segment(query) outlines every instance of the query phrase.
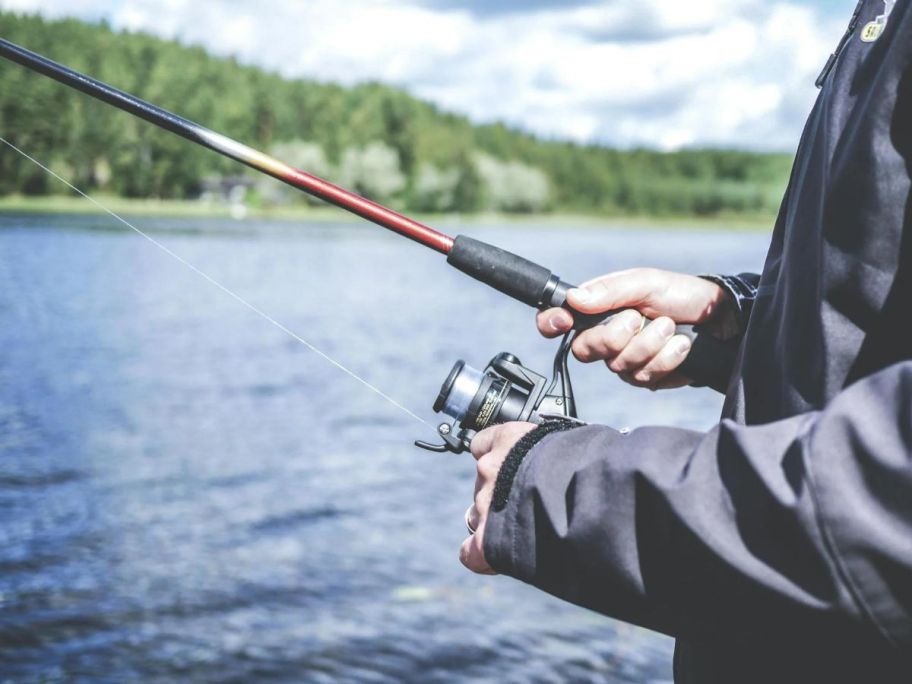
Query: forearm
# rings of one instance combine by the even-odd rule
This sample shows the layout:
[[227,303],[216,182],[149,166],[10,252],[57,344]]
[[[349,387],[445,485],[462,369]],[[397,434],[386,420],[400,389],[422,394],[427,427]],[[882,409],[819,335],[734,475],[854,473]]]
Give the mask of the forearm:
[[912,496],[912,407],[912,364],[893,367],[846,390],[826,410],[763,426],[746,427],[727,422],[707,434],[664,428],[645,428],[626,435],[596,425],[549,436],[532,450],[518,470],[504,510],[489,514],[484,553],[493,567],[568,600],[612,616],[675,635],[713,631],[836,630],[886,636],[895,643],[911,644],[909,599],[899,587],[912,585],[912,516],[908,502]]

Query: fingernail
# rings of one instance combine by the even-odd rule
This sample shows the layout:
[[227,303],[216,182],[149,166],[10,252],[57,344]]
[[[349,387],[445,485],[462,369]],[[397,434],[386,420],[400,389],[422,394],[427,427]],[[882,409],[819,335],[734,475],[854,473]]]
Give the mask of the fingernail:
[[586,290],[582,288],[575,288],[570,290],[568,294],[572,293],[574,297],[577,301],[581,303],[585,303],[589,302],[592,298],[591,294]]
[[657,331],[662,337],[666,339],[671,337],[675,333],[676,329],[675,323],[670,318],[662,318],[657,321],[658,330]]
[[552,330],[559,332],[563,331],[570,327],[572,324],[568,316],[559,313],[552,315],[549,319],[549,324]]
[[679,355],[684,355],[688,353],[691,348],[691,342],[688,338],[684,337],[677,342],[675,346],[675,352]]

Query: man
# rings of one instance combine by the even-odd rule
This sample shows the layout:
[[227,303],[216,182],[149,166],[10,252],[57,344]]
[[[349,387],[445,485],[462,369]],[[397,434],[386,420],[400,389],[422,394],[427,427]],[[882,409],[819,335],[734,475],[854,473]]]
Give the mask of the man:
[[[742,337],[720,425],[706,434],[657,426],[623,434],[602,426],[503,424],[480,433],[471,445],[479,467],[475,501],[466,519],[475,532],[462,544],[461,559],[472,571],[506,573],[577,604],[678,637],[674,670],[680,682],[912,682],[912,273],[912,1],[862,0],[839,48],[820,78],[822,89],[804,132],[762,275],[705,279],[642,269],[599,277],[571,294],[570,303],[581,312],[632,309],[577,338],[573,353],[583,362],[603,361],[628,382],[656,389],[687,383],[673,372],[688,352],[686,340],[673,336],[672,322],[707,323]],[[544,335],[556,335],[572,325],[566,310],[540,313],[538,324]],[[639,333],[641,314],[656,320]]]

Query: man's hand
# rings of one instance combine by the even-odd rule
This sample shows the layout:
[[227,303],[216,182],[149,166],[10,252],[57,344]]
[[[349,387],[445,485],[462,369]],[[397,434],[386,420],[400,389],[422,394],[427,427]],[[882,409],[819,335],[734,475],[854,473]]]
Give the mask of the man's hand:
[[502,464],[511,449],[520,438],[535,427],[533,423],[519,422],[511,422],[488,428],[478,433],[471,442],[471,453],[476,459],[477,475],[476,479],[474,503],[467,514],[467,523],[476,530],[463,543],[460,550],[460,560],[468,569],[480,574],[496,574],[485,559],[483,548],[485,526],[496,480]]
[[[723,289],[713,282],[694,276],[647,268],[639,268],[608,274],[591,280],[568,292],[568,304],[582,313],[599,313],[615,310],[623,310],[606,324],[593,327],[579,334],[572,345],[573,355],[582,362],[604,361],[610,370],[630,384],[655,390],[682,386],[691,383],[690,379],[675,372],[690,351],[690,341],[685,335],[675,335],[676,323],[714,323],[723,338],[732,331],[734,317],[729,298]],[[564,308],[552,308],[538,313],[537,324],[540,332],[547,337],[554,337],[570,330],[573,324],[572,314]],[[644,317],[654,320],[643,328]]]

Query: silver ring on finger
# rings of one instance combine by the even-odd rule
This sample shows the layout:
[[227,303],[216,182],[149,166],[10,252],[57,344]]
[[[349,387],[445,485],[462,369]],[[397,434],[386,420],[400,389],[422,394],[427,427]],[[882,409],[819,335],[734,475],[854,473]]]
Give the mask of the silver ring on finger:
[[471,524],[471,514],[475,504],[471,504],[466,510],[464,516],[464,520],[468,531],[472,536],[476,532],[476,528]]

